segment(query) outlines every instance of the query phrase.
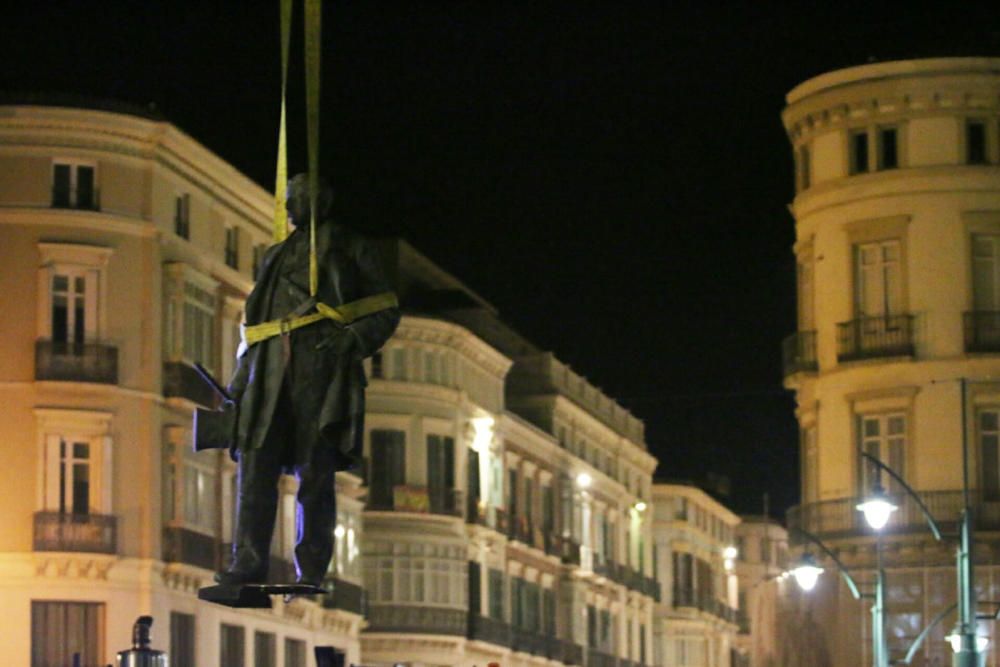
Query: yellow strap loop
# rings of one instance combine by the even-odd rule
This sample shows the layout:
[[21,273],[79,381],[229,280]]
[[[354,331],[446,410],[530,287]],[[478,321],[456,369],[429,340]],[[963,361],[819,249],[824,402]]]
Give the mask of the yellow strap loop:
[[320,70],[322,0],[305,0],[305,48],[307,135],[309,174],[309,191],[311,216],[310,233],[309,288],[310,296],[315,296],[318,288],[318,271],[316,253],[316,236],[318,188],[319,150],[319,112],[321,77]]
[[288,177],[287,172],[287,146],[286,97],[292,11],[292,0],[281,0],[280,7],[281,67],[281,107],[275,185],[275,200],[273,238],[273,243],[281,243],[288,235],[288,221],[285,201]]
[[276,336],[285,334],[297,329],[325,319],[330,319],[343,326],[380,311],[398,306],[398,301],[394,292],[385,292],[334,307],[320,302],[316,306],[318,312],[294,318],[273,320],[243,328],[243,338],[247,347]]

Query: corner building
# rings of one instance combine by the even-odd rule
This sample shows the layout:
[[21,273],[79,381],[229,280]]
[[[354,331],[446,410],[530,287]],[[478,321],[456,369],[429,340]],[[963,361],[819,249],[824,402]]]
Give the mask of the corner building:
[[[635,667],[651,664],[653,609],[657,596],[650,514],[653,458],[646,450],[643,424],[573,370],[508,329],[491,305],[403,241],[381,242],[387,272],[401,299],[404,315],[396,334],[366,365],[368,384],[364,469],[337,476],[338,519],[329,578],[334,592],[320,600],[276,601],[272,610],[238,610],[200,602],[197,593],[227,561],[233,527],[235,467],[224,452],[191,452],[191,411],[215,401],[192,367],[199,361],[224,380],[231,375],[245,298],[271,234],[272,196],[162,118],[125,106],[60,99],[60,104],[0,104],[0,285],[5,296],[0,335],[1,452],[0,487],[7,490],[0,525],[0,604],[8,613],[0,655],[13,665],[67,665],[78,652],[84,665],[105,665],[130,644],[131,624],[140,613],[155,617],[153,648],[168,651],[175,667],[198,665],[304,667],[316,646],[335,646],[354,664],[461,665]],[[294,577],[295,481],[283,477],[270,568],[274,580]]]
[[[954,534],[963,505],[963,445],[967,448],[976,532],[976,578],[981,602],[1000,599],[1000,573],[995,566],[1000,513],[1000,222],[1000,59],[962,58],[888,62],[830,72],[806,81],[791,91],[782,117],[795,154],[797,193],[790,207],[795,219],[798,274],[798,331],[784,343],[785,385],[795,391],[801,435],[801,504],[789,512],[790,541],[803,546],[794,529],[803,528],[827,542],[869,591],[879,544],[854,505],[879,482],[901,506],[884,531],[880,553],[886,568],[887,633],[891,657],[896,660],[939,611],[956,600],[955,540],[935,543],[917,507],[890,477],[867,464],[858,452],[872,453],[899,473],[920,495],[942,527]],[[859,665],[871,662],[869,602],[855,601],[827,562],[827,572],[811,595],[789,596],[797,621],[785,629],[783,664]],[[954,614],[935,628],[913,664],[950,664],[951,654],[944,637],[954,625]],[[993,624],[983,624],[978,631],[993,638],[986,664],[998,664]]]

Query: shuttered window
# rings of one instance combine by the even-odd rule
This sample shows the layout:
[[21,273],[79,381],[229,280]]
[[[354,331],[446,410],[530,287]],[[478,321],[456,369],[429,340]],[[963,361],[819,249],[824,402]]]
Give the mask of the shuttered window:
[[405,484],[405,435],[404,431],[376,429],[371,432],[371,475],[369,480],[370,498],[373,507],[389,508],[393,507],[393,487]]

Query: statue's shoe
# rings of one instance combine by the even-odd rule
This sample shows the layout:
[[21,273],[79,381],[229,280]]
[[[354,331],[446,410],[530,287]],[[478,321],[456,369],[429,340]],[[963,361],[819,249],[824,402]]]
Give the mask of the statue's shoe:
[[236,586],[252,584],[262,584],[266,583],[267,574],[266,571],[248,571],[232,569],[227,571],[216,573],[214,578],[217,583],[224,586]]

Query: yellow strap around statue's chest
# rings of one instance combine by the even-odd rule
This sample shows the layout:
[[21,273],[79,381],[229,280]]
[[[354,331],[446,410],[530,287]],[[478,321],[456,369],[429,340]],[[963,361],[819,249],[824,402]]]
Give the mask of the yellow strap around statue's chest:
[[321,302],[316,304],[316,312],[296,317],[268,321],[256,325],[246,326],[242,329],[244,342],[248,348],[257,343],[325,319],[329,319],[343,326],[347,325],[363,317],[398,305],[397,296],[392,292],[385,292],[334,307]]

